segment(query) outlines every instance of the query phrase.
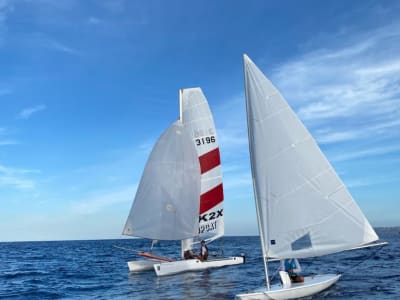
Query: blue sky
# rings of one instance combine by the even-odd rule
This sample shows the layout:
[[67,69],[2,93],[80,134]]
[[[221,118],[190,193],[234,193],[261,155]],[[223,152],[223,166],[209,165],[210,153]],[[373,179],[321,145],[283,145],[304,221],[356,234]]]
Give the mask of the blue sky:
[[373,226],[400,226],[400,39],[400,4],[396,1],[102,1],[0,0],[0,241],[119,238],[128,213],[146,160],[156,139],[178,116],[178,88],[201,86],[209,101],[219,135],[224,177],[226,234],[247,235],[257,234],[257,228],[249,163],[242,68],[242,54],[246,52],[276,85],[315,137]]

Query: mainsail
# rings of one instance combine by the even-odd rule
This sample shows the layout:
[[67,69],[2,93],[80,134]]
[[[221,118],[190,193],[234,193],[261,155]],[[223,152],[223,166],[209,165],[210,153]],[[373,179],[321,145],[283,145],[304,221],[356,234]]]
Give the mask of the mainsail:
[[200,164],[201,182],[201,190],[199,214],[199,232],[200,238],[206,239],[207,238],[215,239],[224,235],[223,198],[223,191],[220,155],[217,136],[213,119],[208,103],[201,89],[199,88],[190,88],[181,90],[181,121],[190,133],[192,139],[195,146]]
[[245,87],[251,163],[260,233],[263,246],[264,257],[285,258],[298,258],[316,256],[337,252],[375,241],[378,237],[347,189],[326,158],[309,132],[279,92],[250,59],[244,54]]
[[198,156],[192,140],[191,134],[181,122],[177,121],[166,130],[155,145],[145,167],[129,216],[124,227],[123,234],[151,239],[168,240],[180,240],[197,236],[199,227],[198,220],[200,189],[200,166]]

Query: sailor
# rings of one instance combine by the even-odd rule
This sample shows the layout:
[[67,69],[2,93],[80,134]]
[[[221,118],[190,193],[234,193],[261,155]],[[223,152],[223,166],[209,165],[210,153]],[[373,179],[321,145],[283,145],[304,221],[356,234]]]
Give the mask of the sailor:
[[299,283],[304,282],[304,277],[297,274],[301,272],[301,268],[299,263],[297,259],[293,258],[291,258],[289,259],[281,260],[281,270],[287,271],[292,283]]
[[208,256],[208,249],[204,240],[202,240],[201,243],[200,253],[199,258],[202,262],[203,261],[207,260]]
[[184,251],[184,259],[193,259],[197,257],[191,250],[188,250]]

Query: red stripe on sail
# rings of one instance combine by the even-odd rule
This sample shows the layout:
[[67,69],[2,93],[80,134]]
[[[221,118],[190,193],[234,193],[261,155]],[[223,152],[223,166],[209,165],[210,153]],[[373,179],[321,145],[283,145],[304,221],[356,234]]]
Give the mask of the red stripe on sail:
[[223,187],[222,183],[212,189],[201,195],[200,200],[200,215],[217,205],[223,201]]
[[221,164],[219,148],[218,147],[213,150],[209,151],[211,152],[206,153],[199,157],[200,164],[201,170],[201,174],[203,174],[207,172],[212,169]]

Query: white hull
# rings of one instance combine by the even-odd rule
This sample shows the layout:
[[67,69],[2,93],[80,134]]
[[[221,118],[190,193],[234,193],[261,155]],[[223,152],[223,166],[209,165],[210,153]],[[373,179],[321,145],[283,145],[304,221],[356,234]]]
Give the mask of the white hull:
[[236,299],[244,300],[279,299],[294,299],[308,296],[313,295],[322,291],[328,288],[332,285],[338,281],[341,275],[331,274],[324,275],[318,275],[314,276],[306,277],[304,283],[293,283],[288,287],[284,287],[280,284],[272,285],[270,291],[265,288],[249,293],[236,295]]
[[243,264],[244,262],[244,257],[241,256],[237,257],[230,257],[221,259],[209,260],[203,262],[198,259],[181,260],[172,262],[163,262],[154,264],[154,269],[158,277],[159,276],[170,275],[183,272],[189,271],[193,271],[204,270],[204,269],[220,267],[232,265]]
[[129,269],[129,271],[134,272],[148,271],[153,270],[153,265],[156,264],[160,263],[160,261],[154,260],[140,260],[138,261],[129,261],[127,262]]

